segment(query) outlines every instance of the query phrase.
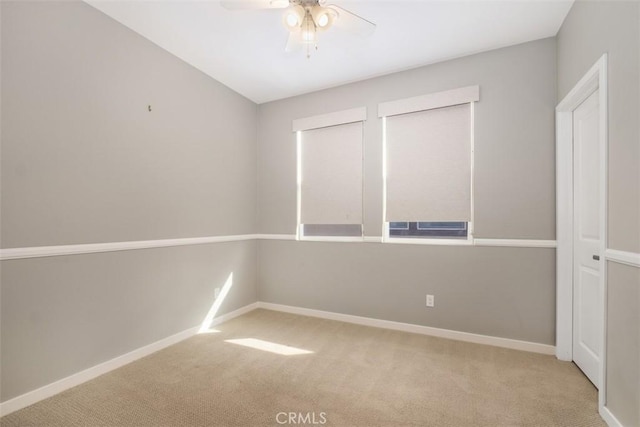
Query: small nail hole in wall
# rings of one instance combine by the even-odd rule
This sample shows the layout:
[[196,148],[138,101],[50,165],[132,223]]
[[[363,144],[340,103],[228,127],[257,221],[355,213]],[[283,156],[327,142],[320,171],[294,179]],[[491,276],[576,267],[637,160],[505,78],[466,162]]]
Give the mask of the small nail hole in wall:
[[152,110],[151,105],[148,105],[148,111],[151,112]]

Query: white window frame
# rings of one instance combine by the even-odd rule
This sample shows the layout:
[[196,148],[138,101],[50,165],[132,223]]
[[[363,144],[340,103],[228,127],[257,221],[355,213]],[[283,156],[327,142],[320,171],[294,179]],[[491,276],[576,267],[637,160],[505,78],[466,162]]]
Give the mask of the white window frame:
[[[363,133],[364,131],[364,123],[367,118],[367,107],[356,108],[319,115],[293,120],[292,125],[292,130],[296,135],[296,202],[297,206],[296,225],[296,240],[301,241],[336,242],[364,242],[364,224],[362,224],[363,236],[304,236],[304,224],[301,223],[302,201],[302,132],[308,130],[318,129],[326,127],[361,122],[363,123]],[[364,217],[364,174],[363,176],[362,184],[363,204],[362,208]],[[364,135],[361,143],[364,145]]]
[[[382,140],[383,148],[383,163],[382,168],[383,184],[382,212],[383,216],[382,243],[402,244],[435,245],[469,246],[474,244],[474,159],[475,102],[479,100],[479,86],[476,85],[425,95],[378,104],[378,116],[383,120],[383,136]],[[386,220],[387,204],[387,128],[386,119],[390,116],[412,113],[431,109],[447,107],[470,103],[470,173],[470,220],[467,225],[468,231],[466,239],[444,238],[400,238],[390,236],[389,224]]]

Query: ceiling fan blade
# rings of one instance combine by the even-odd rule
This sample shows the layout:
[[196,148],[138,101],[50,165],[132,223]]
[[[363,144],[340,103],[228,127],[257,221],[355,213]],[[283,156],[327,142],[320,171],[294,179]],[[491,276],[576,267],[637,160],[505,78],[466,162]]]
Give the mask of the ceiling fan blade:
[[285,52],[289,53],[294,52],[301,49],[304,45],[300,31],[295,32],[290,32],[285,48]]
[[289,0],[220,0],[220,5],[224,8],[230,10],[240,10],[263,9],[276,9],[285,8],[289,6]]
[[358,35],[367,36],[372,34],[376,28],[377,25],[341,7],[334,4],[326,6],[332,10],[338,15],[333,24],[333,25]]

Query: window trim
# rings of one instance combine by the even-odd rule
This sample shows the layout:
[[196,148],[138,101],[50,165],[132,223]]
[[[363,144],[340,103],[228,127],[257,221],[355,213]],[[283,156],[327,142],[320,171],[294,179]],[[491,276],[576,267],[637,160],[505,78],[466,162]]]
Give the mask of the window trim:
[[311,130],[334,126],[359,122],[365,122],[367,119],[367,107],[359,107],[356,108],[303,118],[293,120],[292,125],[292,131],[297,133],[298,132]]
[[449,107],[462,104],[473,103],[479,100],[479,85],[474,85],[450,90],[433,93],[409,98],[386,102],[378,104],[378,117],[382,118],[440,108]]
[[359,243],[364,242],[364,237],[346,236],[307,236],[301,235],[301,237],[297,240],[302,241],[329,242],[357,242]]

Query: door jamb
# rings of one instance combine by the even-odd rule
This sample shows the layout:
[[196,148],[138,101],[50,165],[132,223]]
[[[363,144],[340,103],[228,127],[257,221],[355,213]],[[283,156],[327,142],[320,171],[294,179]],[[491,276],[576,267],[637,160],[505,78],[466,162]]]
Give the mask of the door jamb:
[[606,296],[607,276],[605,255],[607,244],[607,214],[608,118],[608,99],[607,56],[605,52],[599,59],[556,107],[556,233],[557,237],[556,266],[556,355],[558,359],[570,361],[573,359],[573,214],[573,112],[594,90],[599,90],[599,131],[600,171],[599,181],[600,193],[599,219],[600,237],[600,254],[602,262],[600,273],[600,283],[603,318],[602,322],[603,328],[601,341],[599,404],[601,414],[606,402],[606,329],[607,307]]

